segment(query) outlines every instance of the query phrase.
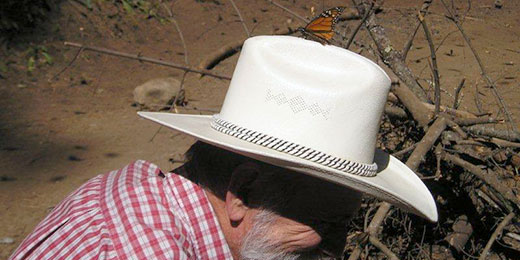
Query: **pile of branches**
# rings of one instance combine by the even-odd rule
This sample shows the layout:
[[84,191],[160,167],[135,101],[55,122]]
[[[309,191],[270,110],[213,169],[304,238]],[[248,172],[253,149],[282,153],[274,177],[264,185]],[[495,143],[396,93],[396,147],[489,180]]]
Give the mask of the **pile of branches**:
[[[457,94],[453,106],[442,106],[440,98],[440,85],[434,46],[425,18],[432,0],[425,0],[417,15],[417,23],[413,35],[401,51],[395,49],[373,11],[376,7],[372,1],[364,0],[355,4],[360,16],[364,18],[358,26],[366,28],[372,42],[376,47],[375,53],[395,74],[380,133],[380,148],[390,151],[408,165],[427,185],[434,195],[439,211],[439,223],[431,223],[392,207],[389,203],[366,200],[362,214],[356,219],[348,238],[347,250],[349,259],[516,259],[520,253],[520,228],[518,215],[520,208],[520,178],[518,171],[520,167],[520,137],[507,106],[497,90],[495,83],[490,79],[481,60],[464,30],[457,14],[442,1],[446,11],[446,17],[454,23],[472,51],[481,69],[482,76],[492,90],[505,120],[500,120],[487,113],[476,114],[458,109]],[[430,102],[425,92],[418,84],[412,71],[405,63],[406,55],[416,34],[420,29],[424,32],[431,51],[430,59],[436,98]],[[508,124],[508,129],[500,130],[495,126]],[[464,84],[464,79],[457,89],[458,93]],[[350,38],[349,43],[355,36],[355,32]]]

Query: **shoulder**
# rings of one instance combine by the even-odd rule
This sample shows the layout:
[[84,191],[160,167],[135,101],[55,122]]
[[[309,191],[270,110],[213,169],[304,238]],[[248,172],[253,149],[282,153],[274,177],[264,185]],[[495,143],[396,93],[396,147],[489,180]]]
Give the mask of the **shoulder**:
[[164,197],[164,176],[156,165],[146,161],[140,160],[131,163],[124,167],[96,177],[85,183],[56,206],[53,210],[21,244],[10,259],[72,259],[89,257],[98,258],[129,259],[133,258],[142,259],[156,258],[173,259],[184,259],[193,254],[190,249],[191,245],[184,241],[185,234],[175,225],[180,223],[171,210]]

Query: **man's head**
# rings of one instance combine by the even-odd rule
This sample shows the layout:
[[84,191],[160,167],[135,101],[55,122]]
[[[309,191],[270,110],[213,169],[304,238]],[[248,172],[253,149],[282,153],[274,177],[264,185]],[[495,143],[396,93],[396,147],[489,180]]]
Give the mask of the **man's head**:
[[359,210],[361,194],[350,189],[309,176],[265,163],[212,146],[202,142],[196,142],[187,153],[188,162],[175,171],[199,184],[221,201],[213,205],[217,214],[222,213],[219,218],[230,247],[235,254],[247,259],[293,259],[297,256],[311,256],[323,251],[334,253],[341,253],[345,241],[347,221]]

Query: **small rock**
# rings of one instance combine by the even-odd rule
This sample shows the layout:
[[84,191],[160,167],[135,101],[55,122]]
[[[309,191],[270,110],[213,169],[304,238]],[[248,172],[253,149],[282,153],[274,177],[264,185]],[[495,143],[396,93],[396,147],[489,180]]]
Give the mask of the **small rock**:
[[17,87],[20,88],[25,88],[28,86],[24,84],[17,84]]
[[468,221],[467,216],[463,215],[459,216],[452,226],[453,232],[449,234],[445,239],[447,242],[459,252],[463,250],[468,240],[473,232],[472,225]]
[[495,8],[500,9],[504,6],[503,5],[502,0],[495,0],[494,4],[495,6]]
[[14,243],[14,239],[10,237],[3,237],[1,238],[0,239],[0,244],[10,244]]
[[134,101],[144,107],[152,109],[161,109],[167,107],[169,103],[171,103],[180,90],[180,81],[175,78],[171,77],[165,78],[159,78],[150,80],[139,86],[134,89]]

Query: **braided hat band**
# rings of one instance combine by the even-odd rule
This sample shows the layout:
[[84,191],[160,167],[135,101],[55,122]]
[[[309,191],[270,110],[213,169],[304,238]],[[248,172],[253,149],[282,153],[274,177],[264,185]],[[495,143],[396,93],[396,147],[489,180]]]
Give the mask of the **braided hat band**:
[[366,177],[373,177],[377,175],[377,166],[375,163],[367,164],[355,162],[340,158],[297,144],[264,134],[235,125],[214,115],[210,126],[215,130],[234,137],[281,152],[287,153],[291,155],[323,165],[338,170],[348,173]]

